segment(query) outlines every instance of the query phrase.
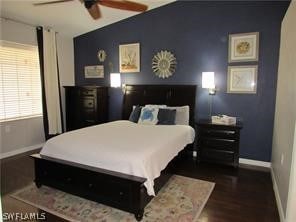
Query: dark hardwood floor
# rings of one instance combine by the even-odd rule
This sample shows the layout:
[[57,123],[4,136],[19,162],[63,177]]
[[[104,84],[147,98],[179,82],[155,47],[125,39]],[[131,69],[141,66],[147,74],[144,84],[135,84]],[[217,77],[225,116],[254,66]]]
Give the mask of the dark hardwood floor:
[[[214,182],[216,183],[215,187],[199,218],[198,222],[214,222],[212,221],[222,222],[226,221],[237,222],[243,221],[248,222],[268,222],[279,221],[279,218],[277,209],[269,169],[249,167],[245,165],[241,165],[238,169],[218,165],[206,164],[197,164],[192,160],[187,158],[178,161],[177,168],[177,174],[181,175]],[[22,202],[14,199],[9,196],[10,193],[27,185],[33,181],[34,173],[33,161],[29,156],[30,152],[25,154],[2,160],[1,161],[1,195],[3,212],[40,212],[40,210]],[[46,212],[47,221],[51,221],[58,222],[63,220]]]

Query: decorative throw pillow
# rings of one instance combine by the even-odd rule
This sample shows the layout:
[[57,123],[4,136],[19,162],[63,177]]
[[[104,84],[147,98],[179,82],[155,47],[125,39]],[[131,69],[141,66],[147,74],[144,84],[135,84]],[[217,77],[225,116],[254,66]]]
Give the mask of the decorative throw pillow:
[[159,109],[155,108],[143,107],[141,110],[141,114],[139,118],[138,123],[141,124],[156,125],[158,121],[157,114],[158,116]]
[[176,111],[175,124],[178,125],[189,125],[189,114],[190,110],[189,106],[177,106],[175,107],[167,107],[164,109],[175,109]]
[[135,106],[129,117],[129,121],[136,123],[138,122],[141,112],[142,107],[138,105],[136,106]]
[[158,121],[157,125],[173,125],[175,124],[176,110],[170,109],[159,109],[158,116]]

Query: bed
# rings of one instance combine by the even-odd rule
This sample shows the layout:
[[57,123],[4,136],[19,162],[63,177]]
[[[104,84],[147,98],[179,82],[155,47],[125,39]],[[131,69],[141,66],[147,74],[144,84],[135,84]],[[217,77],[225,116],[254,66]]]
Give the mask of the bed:
[[[186,126],[153,126],[141,125],[127,121],[134,105],[157,104],[165,104],[171,106],[190,105],[189,125],[194,126],[194,115],[196,86],[188,85],[125,85],[122,112],[123,120],[85,128],[80,130],[68,132],[48,141],[40,154],[31,155],[35,161],[35,180],[36,186],[46,185],[129,212],[134,214],[137,220],[142,220],[144,208],[167,181],[173,172],[174,160],[186,144],[193,142],[194,134],[192,127]],[[129,136],[130,143],[123,146],[120,142]],[[141,130],[142,134],[136,135]],[[124,152],[119,151],[124,148]]]

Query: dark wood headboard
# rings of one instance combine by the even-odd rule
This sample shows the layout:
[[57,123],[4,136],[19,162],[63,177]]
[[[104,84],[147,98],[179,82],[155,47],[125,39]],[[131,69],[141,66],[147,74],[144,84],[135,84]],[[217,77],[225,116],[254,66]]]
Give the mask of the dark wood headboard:
[[191,126],[194,126],[195,105],[196,95],[196,91],[197,85],[126,85],[124,91],[122,119],[128,119],[130,114],[132,110],[133,105],[159,104],[164,104],[170,106],[180,106],[189,105],[190,109],[190,119],[189,121]]

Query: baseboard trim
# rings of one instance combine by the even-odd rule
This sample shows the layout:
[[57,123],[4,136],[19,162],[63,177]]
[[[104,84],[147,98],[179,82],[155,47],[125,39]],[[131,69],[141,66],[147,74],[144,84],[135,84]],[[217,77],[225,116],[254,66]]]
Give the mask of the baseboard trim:
[[275,195],[278,211],[279,212],[280,222],[285,222],[285,216],[284,211],[282,205],[280,196],[279,191],[276,180],[273,168],[271,166],[271,175],[273,186],[273,188]]
[[269,162],[255,160],[249,159],[239,158],[239,163],[251,165],[258,166],[262,167],[271,168],[271,163]]
[[1,153],[0,159],[2,159],[17,155],[23,153],[37,149],[42,148],[42,146],[45,144],[43,143],[35,145],[32,146],[26,147],[24,147],[19,149],[4,153]]

